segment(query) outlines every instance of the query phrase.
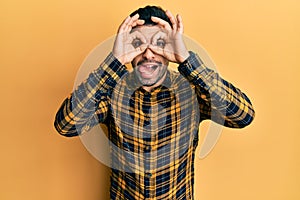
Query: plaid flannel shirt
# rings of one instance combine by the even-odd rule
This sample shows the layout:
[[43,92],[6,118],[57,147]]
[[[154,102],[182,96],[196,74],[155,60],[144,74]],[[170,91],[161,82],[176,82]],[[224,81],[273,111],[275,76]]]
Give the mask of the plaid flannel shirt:
[[86,80],[77,87],[63,103],[56,116],[55,127],[59,133],[65,136],[75,136],[88,131],[93,127],[100,123],[106,124],[108,128],[108,137],[111,142],[110,154],[111,160],[111,184],[110,195],[111,199],[174,199],[178,200],[193,199],[194,171],[194,162],[195,152],[198,142],[198,128],[201,121],[209,119],[228,127],[241,128],[250,124],[254,116],[254,111],[250,101],[245,94],[231,84],[220,77],[218,73],[206,67],[197,55],[191,52],[186,62],[180,64],[177,72],[169,70],[163,84],[148,92],[143,89],[133,73],[129,73],[126,68],[111,53],[97,69],[92,72]]

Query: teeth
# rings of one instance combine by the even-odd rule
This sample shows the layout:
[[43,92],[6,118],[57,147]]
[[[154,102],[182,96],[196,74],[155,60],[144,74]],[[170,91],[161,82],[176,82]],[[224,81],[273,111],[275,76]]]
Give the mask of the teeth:
[[139,67],[140,71],[144,72],[151,71],[152,72],[158,68],[158,66],[156,65],[142,65]]
[[158,66],[156,65],[143,65],[147,68],[156,68]]

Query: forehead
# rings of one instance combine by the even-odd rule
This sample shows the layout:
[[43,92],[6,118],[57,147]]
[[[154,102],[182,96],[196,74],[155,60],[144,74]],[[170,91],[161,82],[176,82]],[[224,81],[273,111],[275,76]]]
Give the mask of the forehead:
[[157,25],[142,25],[144,26],[139,26],[134,28],[133,30],[132,28],[132,32],[133,32],[137,31],[141,33],[148,39],[152,38],[152,36],[158,32],[163,30],[163,28]]

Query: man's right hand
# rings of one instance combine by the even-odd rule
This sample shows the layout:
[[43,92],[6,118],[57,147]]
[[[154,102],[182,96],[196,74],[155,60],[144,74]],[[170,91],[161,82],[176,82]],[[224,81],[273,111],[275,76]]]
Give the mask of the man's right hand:
[[139,32],[135,31],[131,33],[132,28],[139,25],[143,25],[144,24],[144,20],[140,20],[138,14],[137,14],[132,17],[128,16],[122,23],[119,28],[118,31],[114,44],[113,50],[112,52],[113,54],[123,65],[131,62],[135,57],[143,52],[144,52],[147,47],[146,40],[144,36]]

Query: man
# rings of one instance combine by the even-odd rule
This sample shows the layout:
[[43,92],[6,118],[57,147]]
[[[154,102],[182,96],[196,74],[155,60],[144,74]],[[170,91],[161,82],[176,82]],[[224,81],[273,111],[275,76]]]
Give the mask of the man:
[[[201,121],[210,119],[224,126],[235,128],[241,128],[250,124],[254,116],[254,110],[247,96],[212,70],[207,68],[195,53],[187,50],[182,37],[183,29],[183,22],[180,15],[174,17],[170,11],[165,11],[158,7],[152,6],[146,6],[135,11],[123,21],[119,28],[112,51],[98,68],[92,72],[86,80],[77,87],[63,103],[56,116],[55,127],[59,133],[65,136],[76,136],[90,129],[100,123],[104,123],[108,128],[108,137],[111,143],[111,184],[110,195],[111,199],[193,199],[194,171],[194,163],[195,151],[198,141],[198,127]],[[178,63],[178,72],[168,69],[169,62]],[[130,62],[134,70],[130,73],[124,66]]]

